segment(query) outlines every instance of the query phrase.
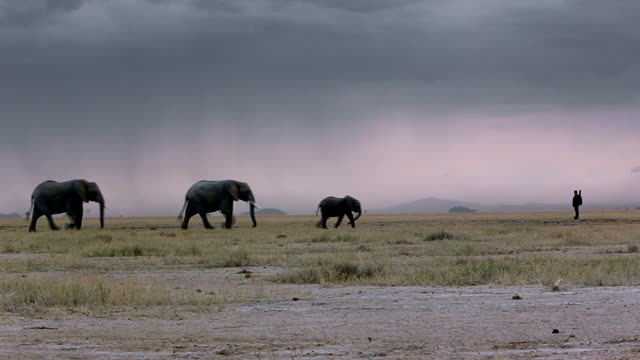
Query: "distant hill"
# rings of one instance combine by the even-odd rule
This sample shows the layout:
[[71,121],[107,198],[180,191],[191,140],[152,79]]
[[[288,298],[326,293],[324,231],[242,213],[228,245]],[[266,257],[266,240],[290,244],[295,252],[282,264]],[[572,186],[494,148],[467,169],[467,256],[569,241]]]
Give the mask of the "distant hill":
[[410,203],[402,204],[382,209],[374,212],[385,213],[446,213],[451,208],[459,206],[471,208],[473,204],[461,201],[441,199],[433,197],[422,199]]
[[[287,213],[279,209],[273,208],[264,208],[255,211],[255,215],[287,215]],[[249,212],[245,212],[240,215],[250,215],[250,213]]]
[[21,218],[23,217],[19,214],[14,212],[15,213],[5,214],[0,214],[0,218]]
[[[511,204],[487,204],[471,203],[462,201],[442,199],[432,197],[427,198],[372,211],[374,213],[447,213],[450,209],[459,207],[473,209],[483,212],[554,212],[573,211],[571,204],[571,198],[570,196],[565,204],[553,203],[549,204],[541,203]],[[630,202],[626,204],[612,204],[592,203],[586,202],[580,209],[585,211],[604,210],[619,210],[632,209],[638,206],[639,202]]]
[[473,213],[477,212],[477,210],[466,207],[458,206],[456,206],[451,208],[447,211],[450,213]]

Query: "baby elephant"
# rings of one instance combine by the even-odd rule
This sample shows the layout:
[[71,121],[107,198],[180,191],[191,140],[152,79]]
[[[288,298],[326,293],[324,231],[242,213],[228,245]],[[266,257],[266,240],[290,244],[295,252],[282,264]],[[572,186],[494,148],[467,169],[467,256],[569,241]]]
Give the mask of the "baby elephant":
[[[316,215],[318,215],[318,210],[322,211],[321,212],[322,219],[316,223],[316,226],[327,229],[326,221],[330,217],[338,217],[338,220],[335,225],[336,229],[340,225],[343,218],[346,215],[352,227],[355,228],[355,221],[361,216],[362,212],[360,201],[348,195],[343,198],[339,198],[331,196],[324,199],[319,203]],[[353,219],[352,211],[359,214]]]

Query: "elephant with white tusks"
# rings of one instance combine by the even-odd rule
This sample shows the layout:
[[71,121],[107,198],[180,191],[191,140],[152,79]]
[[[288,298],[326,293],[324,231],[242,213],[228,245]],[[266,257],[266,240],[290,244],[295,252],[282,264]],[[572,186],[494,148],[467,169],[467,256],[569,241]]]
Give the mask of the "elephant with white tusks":
[[31,196],[31,207],[27,215],[27,220],[31,215],[31,220],[29,228],[29,232],[35,232],[37,220],[43,215],[46,216],[51,230],[60,230],[54,222],[52,218],[54,214],[66,213],[73,223],[67,224],[67,228],[81,229],[83,216],[83,202],[87,202],[92,201],[100,204],[100,228],[104,228],[104,215],[105,203],[104,198],[97,184],[83,179],[77,179],[64,182],[60,182],[49,180],[38,185],[34,190]]
[[[316,226],[327,229],[326,221],[330,217],[338,217],[338,220],[335,225],[335,229],[340,225],[343,218],[346,215],[353,229],[355,226],[355,222],[362,214],[361,204],[358,200],[348,195],[343,198],[339,198],[331,196],[324,199],[319,203],[316,213],[318,216],[318,210],[321,211],[322,219],[316,223]],[[358,215],[354,218],[352,214],[355,211]]]
[[181,229],[187,229],[190,218],[196,214],[199,214],[203,222],[205,228],[210,229],[214,228],[209,222],[207,218],[207,213],[219,211],[225,216],[225,221],[224,225],[227,229],[231,229],[233,222],[233,202],[240,200],[250,203],[250,215],[253,223],[253,227],[257,227],[254,210],[257,206],[251,189],[247,183],[241,182],[235,180],[209,181],[204,180],[196,183],[190,187],[185,196],[185,201],[182,210],[178,216],[178,220],[182,219]]

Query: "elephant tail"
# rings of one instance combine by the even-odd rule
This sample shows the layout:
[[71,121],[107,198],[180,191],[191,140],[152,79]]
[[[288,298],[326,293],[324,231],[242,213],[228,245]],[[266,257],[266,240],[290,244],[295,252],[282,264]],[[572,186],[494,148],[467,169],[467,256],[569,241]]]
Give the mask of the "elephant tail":
[[26,213],[26,221],[29,221],[33,211],[34,205],[34,199],[32,196],[31,201],[30,208]]
[[320,206],[318,206],[316,210],[316,216],[318,216],[318,211],[320,210]]
[[190,200],[185,200],[184,204],[177,218],[177,221],[181,221],[183,217],[185,211],[188,205],[189,201]]

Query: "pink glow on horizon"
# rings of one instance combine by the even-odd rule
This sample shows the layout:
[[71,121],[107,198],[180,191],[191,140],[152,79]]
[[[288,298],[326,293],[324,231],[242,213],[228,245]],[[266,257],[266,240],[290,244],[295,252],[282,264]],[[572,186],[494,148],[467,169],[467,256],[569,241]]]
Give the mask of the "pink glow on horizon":
[[18,154],[3,154],[0,160],[4,168],[15,168],[14,172],[3,175],[3,186],[13,190],[0,196],[0,213],[26,210],[29,195],[36,184],[50,178],[61,180],[82,177],[99,182],[110,205],[125,215],[177,214],[187,188],[197,180],[232,178],[248,182],[252,186],[259,204],[264,207],[278,207],[290,212],[313,212],[318,201],[325,196],[350,194],[361,199],[367,209],[380,208],[431,196],[480,203],[565,202],[574,188],[581,188],[592,202],[621,201],[637,195],[638,175],[631,174],[630,169],[639,163],[640,146],[635,133],[623,132],[587,121],[584,126],[550,125],[552,117],[565,115],[516,116],[512,122],[494,118],[474,118],[473,123],[454,120],[435,126],[423,125],[409,118],[391,120],[382,118],[366,129],[309,139],[295,136],[277,139],[256,137],[249,142],[231,129],[203,129],[190,141],[180,140],[160,129],[140,141],[134,153],[119,153],[117,149],[98,142],[78,144],[88,152],[74,164],[65,161],[65,148],[54,148],[49,154],[56,160],[35,169],[21,168]]

